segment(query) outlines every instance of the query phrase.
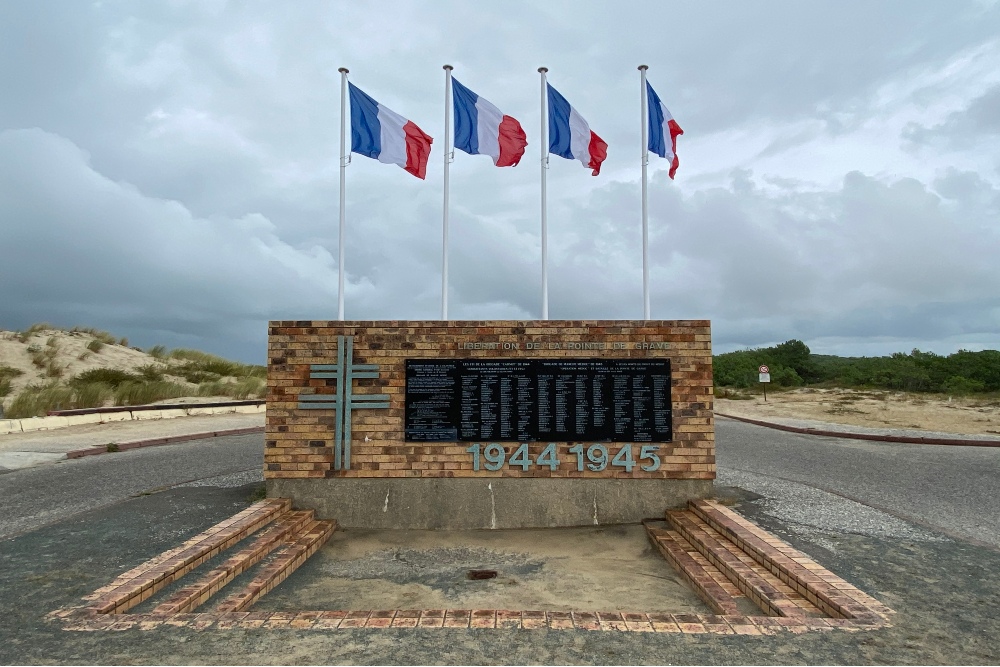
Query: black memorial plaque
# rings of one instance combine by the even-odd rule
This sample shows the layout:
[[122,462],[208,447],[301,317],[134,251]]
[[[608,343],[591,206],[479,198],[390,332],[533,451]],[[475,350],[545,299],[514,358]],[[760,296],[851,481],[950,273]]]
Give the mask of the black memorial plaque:
[[471,441],[526,442],[539,441],[626,442],[668,442],[672,440],[670,360],[663,359],[480,359],[424,360],[406,360],[405,433],[406,441]]

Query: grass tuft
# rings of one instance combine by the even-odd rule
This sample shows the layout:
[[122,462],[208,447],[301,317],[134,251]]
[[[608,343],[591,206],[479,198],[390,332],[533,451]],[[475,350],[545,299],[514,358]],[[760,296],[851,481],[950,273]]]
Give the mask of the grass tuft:
[[95,368],[81,373],[70,380],[70,385],[77,386],[97,382],[108,384],[113,388],[116,388],[123,383],[140,381],[140,377],[124,370],[111,368]]
[[74,404],[73,397],[73,391],[68,387],[54,383],[44,385],[30,385],[14,398],[9,407],[5,412],[6,418],[16,419],[45,416],[49,411],[72,408]]
[[162,345],[157,345],[148,349],[147,352],[149,355],[157,359],[166,359],[168,355],[166,347]]
[[181,384],[165,381],[140,382],[130,381],[121,384],[114,389],[114,401],[117,406],[143,405],[162,400],[181,397],[188,394],[189,390]]

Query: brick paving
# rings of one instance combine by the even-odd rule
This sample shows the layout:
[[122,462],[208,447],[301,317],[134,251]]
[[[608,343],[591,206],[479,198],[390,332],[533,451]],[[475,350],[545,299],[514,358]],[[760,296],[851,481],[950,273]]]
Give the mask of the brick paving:
[[[800,552],[733,511],[713,501],[692,501],[684,512],[667,512],[670,531],[647,526],[649,537],[716,613],[710,614],[682,614],[608,611],[573,611],[474,609],[375,610],[250,612],[253,603],[277,585],[323,545],[335,529],[335,522],[313,520],[312,512],[293,512],[288,499],[270,499],[260,502],[124,574],[84,598],[84,605],[56,610],[48,615],[70,631],[100,631],[151,630],[165,625],[202,631],[260,627],[317,631],[360,628],[412,628],[535,629],[731,635],[768,635],[822,631],[856,631],[888,627],[894,612]],[[127,611],[215,556],[257,532],[257,538],[193,584],[181,588],[147,614]],[[261,563],[250,582],[211,611],[193,612],[238,575]],[[737,613],[741,595],[763,610],[760,615]]]

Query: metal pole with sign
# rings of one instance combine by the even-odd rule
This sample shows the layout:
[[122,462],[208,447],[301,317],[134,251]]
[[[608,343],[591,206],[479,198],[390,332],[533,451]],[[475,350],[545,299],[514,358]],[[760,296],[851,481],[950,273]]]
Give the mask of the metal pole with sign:
[[766,387],[770,380],[770,375],[768,366],[762,364],[759,368],[759,381],[763,386],[763,390],[764,400],[766,403]]

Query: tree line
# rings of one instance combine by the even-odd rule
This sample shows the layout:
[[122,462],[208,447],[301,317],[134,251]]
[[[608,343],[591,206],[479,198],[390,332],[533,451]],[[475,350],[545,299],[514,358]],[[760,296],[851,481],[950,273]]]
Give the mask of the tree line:
[[843,357],[813,354],[804,342],[792,339],[778,345],[719,354],[713,357],[715,386],[741,388],[758,386],[758,367],[762,364],[769,366],[772,386],[793,387],[809,384],[921,392],[937,392],[959,394],[1000,391],[1000,351],[990,350],[975,352],[964,350],[945,356],[916,349],[907,354],[901,352],[882,357]]

